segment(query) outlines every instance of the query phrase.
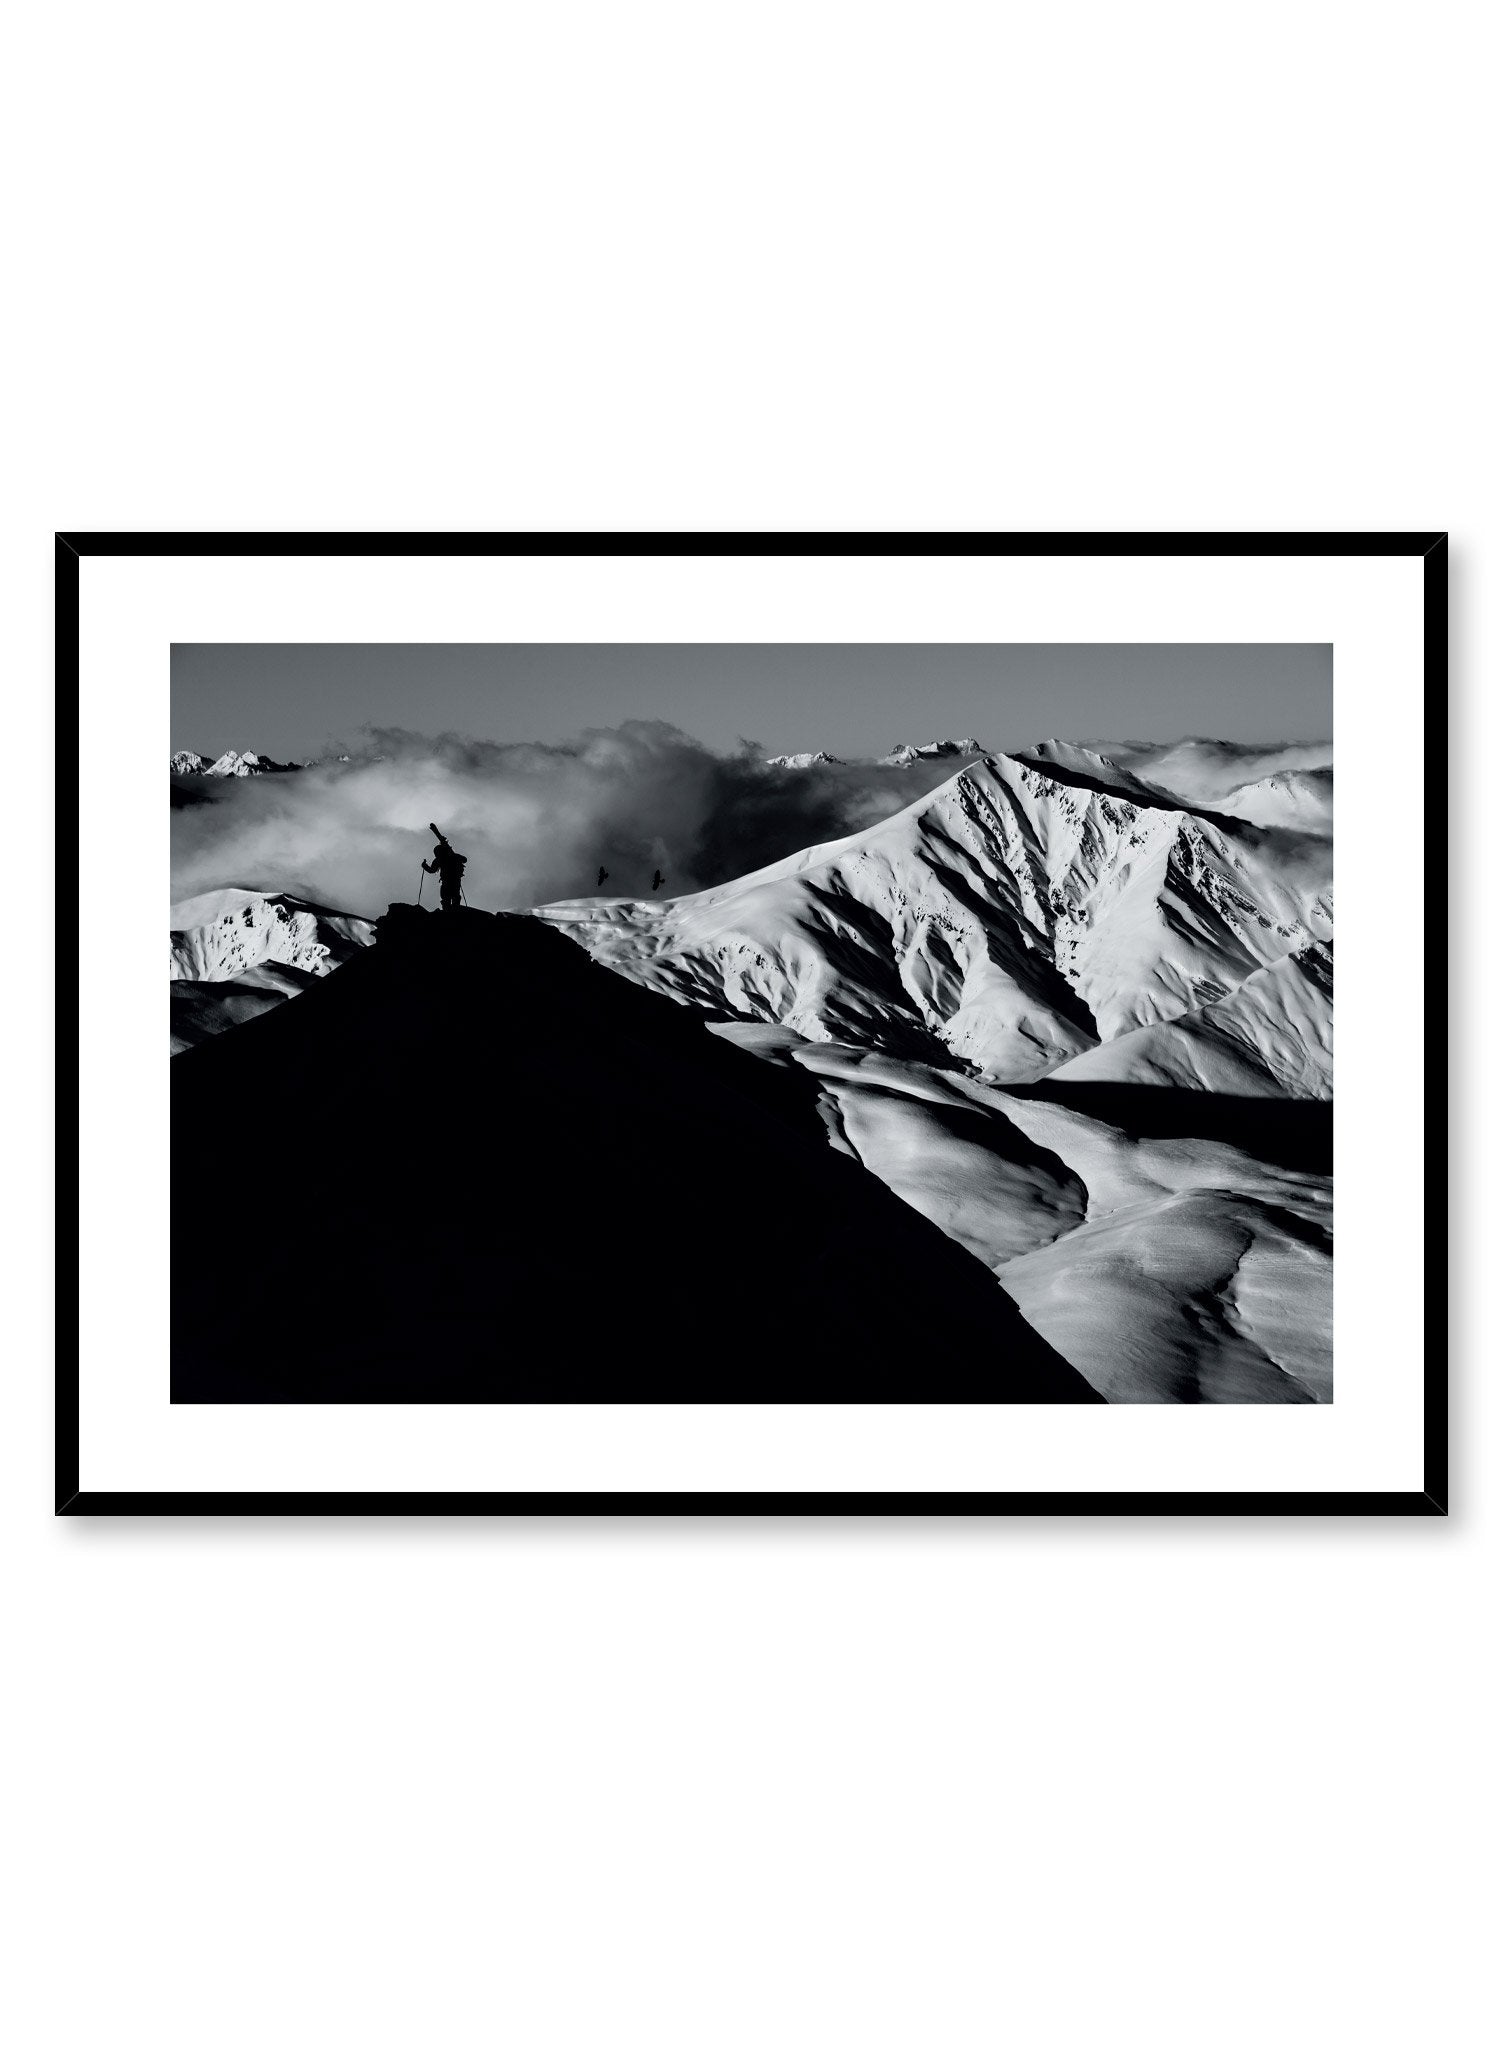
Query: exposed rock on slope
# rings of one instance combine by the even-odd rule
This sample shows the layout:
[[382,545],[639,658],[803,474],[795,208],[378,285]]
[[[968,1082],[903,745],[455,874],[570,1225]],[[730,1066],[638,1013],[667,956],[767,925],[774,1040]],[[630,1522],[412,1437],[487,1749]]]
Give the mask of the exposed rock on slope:
[[[1170,744],[1147,742],[1109,742],[1093,747],[1052,739],[1021,750],[1017,758],[1037,761],[1063,769],[1078,769],[1129,794],[1146,789],[1175,803],[1227,812],[1238,793],[1285,777],[1330,782],[1334,750],[1329,742],[1272,746],[1187,737]],[[1288,818],[1273,817],[1263,822],[1290,823]]]
[[171,980],[216,981],[234,980],[266,962],[276,962],[320,977],[372,942],[373,922],[332,910],[288,894],[226,888],[178,902],[171,909]]
[[916,746],[900,742],[878,759],[877,765],[900,767],[925,759],[981,755],[985,751],[980,742],[971,737],[958,740],[954,739],[938,740]]
[[1140,743],[1115,743],[1105,750],[1052,740],[1021,751],[1020,759],[1040,761],[1059,772],[1080,774],[1131,798],[1151,803],[1176,802],[1267,827],[1280,827],[1330,840],[1333,820],[1333,774],[1330,745],[1256,748],[1209,740],[1185,740],[1163,748]]
[[212,761],[197,752],[185,751],[174,754],[171,759],[171,774],[240,778],[272,773],[294,772],[304,764],[293,762],[279,762],[267,756],[248,751],[241,753],[231,749]]
[[231,888],[179,902],[172,907],[171,958],[171,1051],[176,1054],[206,1038],[264,1013],[307,987],[371,943],[374,924],[291,896]]

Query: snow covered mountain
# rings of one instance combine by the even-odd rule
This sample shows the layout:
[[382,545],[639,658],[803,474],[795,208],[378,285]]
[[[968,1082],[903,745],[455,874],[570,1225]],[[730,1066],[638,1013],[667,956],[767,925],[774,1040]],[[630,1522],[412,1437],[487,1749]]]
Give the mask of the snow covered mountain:
[[809,1043],[785,1027],[726,1022],[708,1028],[775,1066],[818,1081],[829,1139],[989,1268],[1035,1329],[1109,1402],[1299,1403],[1331,1400],[1332,1207],[1329,1104],[1311,1101],[1250,1101],[1163,1086],[1045,1083],[1026,1089],[996,1087],[954,1071],[840,1045]]
[[877,765],[898,767],[910,765],[918,760],[979,755],[985,752],[980,742],[973,738],[936,740],[917,746],[899,743],[878,759]]
[[[907,767],[917,762],[976,756],[985,751],[980,742],[973,738],[936,740],[917,746],[900,743],[875,760],[873,765],[884,767]],[[802,770],[820,766],[845,766],[843,759],[823,750],[776,755],[767,759],[767,765]]]
[[288,894],[226,888],[178,902],[171,909],[171,980],[222,982],[232,980],[266,963],[280,963],[320,977],[372,942],[373,922],[331,910]]
[[269,773],[293,772],[306,764],[294,762],[280,762],[254,752],[239,753],[230,749],[213,761],[193,751],[181,751],[171,756],[171,772],[175,775],[195,775],[242,778]]
[[992,1084],[1072,1077],[1220,1086],[1234,1067],[1244,1093],[1330,1094],[1330,942],[1333,936],[1329,840],[1188,806],[1132,777],[1137,796],[1080,763],[996,756],[983,759],[869,831],[803,852],[717,889],[666,901],[579,899],[538,910],[609,967],[722,1018],[786,1026],[810,1042],[844,1044],[967,1071]]
[[1038,761],[1085,776],[1130,797],[1178,802],[1271,826],[1282,826],[1329,837],[1332,829],[1332,750],[1329,743],[1268,747],[1189,737],[1169,745],[1137,742],[1108,743],[1099,749],[1053,740],[1022,750],[1017,758]]
[[[692,896],[663,900],[581,898],[503,922],[553,940],[559,931],[614,976],[593,987],[598,1046],[575,1018],[579,1057],[610,1063],[613,977],[668,997],[769,1075],[768,1105],[811,1102],[828,1143],[982,1264],[1040,1337],[1107,1401],[1308,1403],[1332,1399],[1330,1109],[1333,1069],[1332,773],[1329,747],[1258,749],[1189,740],[1172,746],[1044,744],[1021,755],[982,757],[882,822]],[[294,897],[228,889],[174,907],[173,1044],[178,1051],[325,981],[333,964],[364,954],[372,926]],[[548,993],[527,985],[534,1027],[546,1039]],[[410,913],[440,941],[447,921]]]
[[171,1051],[175,1054],[223,1030],[261,1014],[297,994],[372,943],[374,927],[370,921],[324,908],[290,895],[226,888],[173,904],[171,912]]
[[660,902],[581,900],[536,911],[611,968],[711,1015],[711,1029],[769,1063],[816,1079],[831,1140],[988,1266],[1037,1330],[1110,1402],[1304,1402],[1331,1400],[1332,918],[1329,803],[1263,823],[1265,793],[1330,775],[1329,760],[1291,760],[1194,743],[1187,748],[1089,750],[1058,745],[980,760],[885,822],[698,895]]
[[1140,1028],[1083,1053],[1055,1071],[1059,1080],[1116,1081],[1195,1088],[1237,1096],[1287,1096],[1327,1099],[1332,1093],[1332,1017],[1333,947],[1315,939],[1272,965],[1258,968],[1223,998],[1189,1009],[1180,1016]]

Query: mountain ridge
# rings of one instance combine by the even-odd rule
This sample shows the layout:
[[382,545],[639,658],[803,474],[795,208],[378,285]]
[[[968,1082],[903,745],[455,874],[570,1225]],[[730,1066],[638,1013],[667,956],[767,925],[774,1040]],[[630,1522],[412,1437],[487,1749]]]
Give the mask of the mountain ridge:
[[[694,1014],[594,965],[560,935],[526,916],[391,906],[373,944],[294,1001],[188,1049],[172,1062],[173,1271],[199,1277],[219,1271],[227,1243],[240,1269],[278,1275],[273,1311],[258,1288],[218,1287],[209,1317],[197,1283],[173,1289],[173,1400],[1094,1401],[1100,1398],[1035,1332],[974,1258],[827,1141],[812,1081],[782,1074],[710,1033]],[[279,1146],[247,1147],[203,1199],[202,1141],[226,1102],[312,1104],[330,1142],[300,1148],[293,1171]]]
[[310,764],[303,762],[280,762],[252,751],[241,753],[231,749],[212,760],[192,750],[182,750],[172,755],[170,765],[173,776],[197,776],[241,779],[257,775],[295,772]]

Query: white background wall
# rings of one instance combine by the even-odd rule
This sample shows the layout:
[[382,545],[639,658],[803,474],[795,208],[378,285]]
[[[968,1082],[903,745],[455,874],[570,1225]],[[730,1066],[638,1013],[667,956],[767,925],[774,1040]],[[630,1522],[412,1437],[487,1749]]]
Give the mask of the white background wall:
[[[1496,1084],[1476,1025],[1498,996],[1486,825],[1496,732],[1498,445],[1490,13],[1479,6],[672,7],[320,7],[154,6],[31,11],[7,61],[4,574],[13,812],[5,1195],[4,1628],[4,2018],[22,2043],[913,2043],[1390,2043],[1482,2037],[1498,1842],[1497,1417],[1475,1255],[1497,1245]],[[52,529],[186,527],[1451,528],[1455,885],[1432,876],[1433,926],[1395,936],[1405,1003],[1450,973],[1458,997],[1454,1513],[1446,1523],[1019,1522],[917,1526],[97,1523],[52,1520],[48,1184]],[[1393,860],[1415,861],[1400,731],[1393,734]],[[97,876],[94,916],[130,877]]]

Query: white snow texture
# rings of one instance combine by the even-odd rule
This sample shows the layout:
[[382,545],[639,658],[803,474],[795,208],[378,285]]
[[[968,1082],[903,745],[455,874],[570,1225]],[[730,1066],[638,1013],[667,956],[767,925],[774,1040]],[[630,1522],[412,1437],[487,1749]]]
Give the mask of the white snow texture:
[[[722,887],[667,901],[581,899],[537,911],[607,966],[711,1015],[713,1028],[766,1059],[798,1065],[818,1078],[830,1137],[987,1264],[1030,1321],[1110,1401],[1310,1402],[1331,1400],[1331,1179],[1194,1112],[1164,1132],[1140,1125],[1128,1089],[1201,1094],[1315,1103],[1332,1096],[1331,752],[1328,746],[1260,750],[1190,740],[1174,747],[1045,745],[974,761],[943,786],[869,831],[802,852]],[[1047,1081],[1049,1100],[1013,1091]]]

